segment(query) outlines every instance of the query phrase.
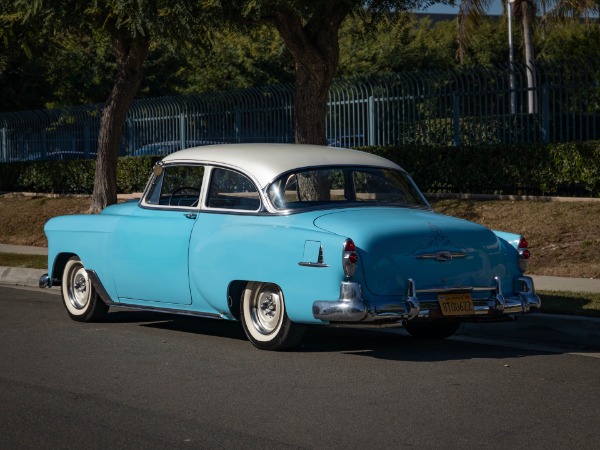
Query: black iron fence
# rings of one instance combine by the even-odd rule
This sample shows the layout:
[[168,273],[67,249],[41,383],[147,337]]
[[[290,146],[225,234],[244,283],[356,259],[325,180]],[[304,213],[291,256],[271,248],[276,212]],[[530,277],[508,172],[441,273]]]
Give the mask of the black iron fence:
[[[330,89],[327,118],[328,144],[342,147],[401,145],[410,144],[444,146],[573,142],[600,139],[600,61],[565,61],[560,63],[539,62],[535,68],[513,65],[406,73],[357,79],[336,80]],[[252,142],[293,142],[293,85],[286,84],[195,95],[136,100],[129,110],[121,146],[121,155],[162,155],[187,147],[217,143]],[[84,158],[95,157],[102,105],[86,105],[54,110],[26,111],[0,114],[0,162]],[[527,70],[534,74],[535,84],[527,86]]]

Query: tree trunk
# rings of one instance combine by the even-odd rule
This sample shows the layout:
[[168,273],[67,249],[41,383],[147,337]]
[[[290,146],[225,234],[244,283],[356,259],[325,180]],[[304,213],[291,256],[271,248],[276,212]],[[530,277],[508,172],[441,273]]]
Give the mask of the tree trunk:
[[142,66],[147,56],[150,40],[146,37],[139,37],[133,40],[126,32],[120,32],[113,39],[113,50],[116,58],[117,72],[113,89],[104,107],[101,120],[98,141],[98,153],[96,163],[94,186],[90,209],[90,213],[99,213],[104,207],[117,202],[117,163],[122,135],[127,112],[138,90],[142,80]]
[[295,143],[326,145],[326,118],[328,93],[339,62],[339,50],[338,31],[347,13],[341,5],[335,9],[317,14],[304,25],[297,15],[288,11],[277,11],[272,20],[287,48],[294,58],[295,74],[294,111]]

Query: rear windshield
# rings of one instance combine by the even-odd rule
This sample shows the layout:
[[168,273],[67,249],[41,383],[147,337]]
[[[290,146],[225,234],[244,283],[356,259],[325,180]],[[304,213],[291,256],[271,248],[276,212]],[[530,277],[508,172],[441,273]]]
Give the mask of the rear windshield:
[[385,205],[393,205],[415,207],[429,207],[425,199],[407,174],[401,171],[385,168],[327,167],[304,170],[285,174],[273,182],[267,190],[270,200],[277,209],[284,210],[293,210],[324,206],[342,206],[346,204]]

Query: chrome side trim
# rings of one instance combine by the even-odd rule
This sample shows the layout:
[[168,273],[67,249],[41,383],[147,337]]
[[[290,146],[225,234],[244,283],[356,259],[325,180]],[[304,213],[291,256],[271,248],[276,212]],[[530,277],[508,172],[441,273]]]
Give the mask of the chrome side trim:
[[86,269],[89,278],[94,288],[104,303],[110,306],[115,305],[119,304],[114,302],[113,301],[101,282],[96,272],[92,270]]
[[190,311],[160,307],[141,305],[136,305],[118,302],[114,302],[106,291],[99,278],[96,272],[92,270],[87,270],[89,278],[102,301],[112,308],[114,307],[162,313],[177,315],[182,315],[223,320],[224,319],[228,318],[225,313],[221,314]]
[[111,303],[110,307],[114,307],[142,311],[154,312],[177,315],[181,315],[205,318],[225,320],[226,316],[220,314],[199,312],[174,309],[167,308],[161,307],[145,306],[135,305],[123,303]]
[[316,262],[317,263],[311,262],[298,262],[298,265],[308,267],[316,267],[325,268],[330,266],[328,264]]

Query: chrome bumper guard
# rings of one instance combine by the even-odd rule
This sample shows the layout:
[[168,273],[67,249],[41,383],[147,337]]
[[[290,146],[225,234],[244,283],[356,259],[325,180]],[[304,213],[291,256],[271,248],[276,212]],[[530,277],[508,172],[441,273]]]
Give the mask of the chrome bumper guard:
[[341,283],[339,299],[334,301],[328,301],[318,300],[313,303],[313,317],[317,319],[332,322],[394,322],[405,321],[417,318],[429,318],[432,309],[439,309],[439,304],[435,301],[419,300],[418,294],[439,294],[457,292],[473,292],[490,291],[490,296],[483,299],[475,299],[474,316],[486,316],[497,317],[502,315],[523,314],[540,308],[541,302],[535,291],[533,281],[530,277],[525,276],[514,279],[514,297],[507,297],[503,295],[499,279],[495,277],[493,281],[494,287],[465,287],[417,290],[413,279],[408,280],[407,293],[400,302],[380,305],[372,307],[363,299],[360,283],[345,281]]
[[50,278],[47,273],[41,276],[39,282],[39,288],[48,288],[50,284]]

